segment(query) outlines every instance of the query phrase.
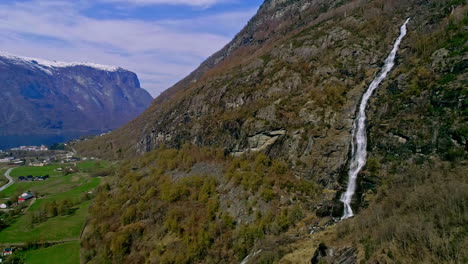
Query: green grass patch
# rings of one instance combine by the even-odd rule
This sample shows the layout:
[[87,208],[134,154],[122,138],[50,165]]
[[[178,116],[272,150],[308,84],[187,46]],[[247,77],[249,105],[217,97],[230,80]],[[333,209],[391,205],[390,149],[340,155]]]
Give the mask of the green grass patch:
[[20,216],[13,224],[4,229],[0,233],[0,243],[16,243],[29,242],[52,241],[57,241],[67,239],[79,238],[91,201],[87,201],[75,207],[77,209],[73,214],[65,216],[59,216],[51,218],[40,224],[31,225],[29,218],[29,211],[24,215]]
[[80,173],[76,173],[63,176],[58,176],[52,177],[44,181],[28,182],[17,182],[0,193],[0,197],[10,197],[22,192],[29,190],[37,194],[44,195],[42,196],[65,192],[81,186],[86,183],[90,181],[100,181],[98,180],[94,180],[85,174]]
[[41,199],[36,200],[36,202],[30,207],[29,211],[32,212],[40,208],[44,204],[48,202],[57,201],[68,199],[74,201],[80,198],[82,194],[87,192],[95,188],[99,185],[101,179],[97,178],[91,178],[86,181],[86,182],[75,188],[66,192],[61,193],[53,194]]
[[56,169],[63,166],[64,165],[55,164],[53,165],[49,165],[42,167],[37,167],[29,166],[19,167],[12,170],[10,174],[11,176],[16,178],[20,176],[26,176],[30,175],[35,176],[43,176],[47,175],[52,176],[56,176],[61,175],[61,172],[56,171]]
[[[30,190],[36,193],[45,194],[45,198],[37,199],[25,214],[21,215],[9,226],[0,232],[0,243],[16,243],[20,242],[53,241],[74,238],[78,238],[87,214],[91,201],[81,202],[81,198],[83,194],[97,187],[100,182],[100,178],[92,178],[85,174],[79,173],[55,177],[45,181],[37,182],[19,182],[3,191],[7,194],[13,194],[16,192]],[[41,209],[47,203],[54,201],[61,201],[67,199],[73,201],[78,204],[72,209],[75,209],[74,213],[70,215],[53,217],[48,219],[44,222],[37,224],[31,224],[32,214],[36,211]]]
[[77,242],[73,242],[55,245],[50,247],[33,250],[29,250],[24,253],[25,263],[32,264],[45,264],[43,263],[52,264],[79,264],[80,256],[80,246],[78,240]]

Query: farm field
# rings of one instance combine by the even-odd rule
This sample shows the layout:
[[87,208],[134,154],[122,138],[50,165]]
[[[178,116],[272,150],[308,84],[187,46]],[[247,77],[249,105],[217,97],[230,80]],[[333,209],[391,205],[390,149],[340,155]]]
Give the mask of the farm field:
[[[11,225],[4,229],[0,233],[0,243],[4,244],[13,243],[31,243],[47,241],[57,241],[78,239],[82,228],[90,205],[90,201],[81,203],[77,206],[73,207],[74,212],[72,214],[63,216],[58,216],[47,219],[45,222],[37,224],[31,224],[30,220],[31,214],[35,211],[31,209],[25,214],[21,216]],[[35,206],[36,210],[38,210],[39,206]]]
[[33,264],[79,264],[79,254],[80,246],[78,241],[74,242],[70,242],[56,245],[45,248],[26,250],[28,251],[21,252],[21,255],[24,260],[24,263]]
[[11,186],[6,189],[0,193],[0,197],[6,198],[18,195],[22,192],[31,191],[36,194],[43,196],[65,192],[71,190],[80,186],[92,180],[87,174],[83,173],[77,173],[64,176],[53,176],[45,181],[29,182],[25,182],[17,181]]
[[61,175],[61,172],[56,171],[56,169],[65,166],[62,164],[54,164],[52,165],[47,165],[43,167],[24,166],[22,167],[15,168],[10,174],[13,178],[17,178],[20,176],[26,176],[30,175],[35,176],[43,176],[47,175],[52,176],[56,176]]

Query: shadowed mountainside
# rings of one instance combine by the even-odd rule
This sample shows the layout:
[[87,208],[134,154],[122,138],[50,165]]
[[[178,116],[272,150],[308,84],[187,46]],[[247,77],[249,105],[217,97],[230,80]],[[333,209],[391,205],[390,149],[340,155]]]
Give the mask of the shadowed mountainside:
[[23,58],[5,54],[0,54],[0,100],[4,103],[0,104],[0,137],[2,141],[1,148],[9,144],[31,144],[36,139],[45,142],[63,139],[67,140],[84,135],[103,133],[121,126],[143,112],[149,105],[152,99],[146,91],[140,88],[140,84],[136,74],[120,68],[93,64],[89,64],[50,62],[36,59]]

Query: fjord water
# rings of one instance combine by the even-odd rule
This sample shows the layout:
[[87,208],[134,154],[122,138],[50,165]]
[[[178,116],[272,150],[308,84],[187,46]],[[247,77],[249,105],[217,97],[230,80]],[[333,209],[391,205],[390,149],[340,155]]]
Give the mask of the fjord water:
[[359,108],[356,118],[353,125],[352,138],[352,147],[350,167],[348,173],[348,183],[346,192],[341,196],[341,201],[344,205],[344,213],[341,219],[346,219],[355,216],[351,207],[351,201],[356,189],[356,182],[358,174],[365,165],[367,158],[367,146],[366,123],[366,110],[369,100],[373,93],[378,87],[395,65],[395,58],[401,42],[407,33],[407,25],[410,19],[408,18],[400,29],[400,34],[394,44],[391,52],[385,61],[385,65],[381,71],[372,82],[363,96]]
[[90,132],[63,132],[51,134],[37,134],[15,135],[0,135],[0,150],[4,150],[21,146],[37,146],[44,145],[48,146],[57,143],[63,143],[72,140],[78,139],[83,136],[99,135],[99,134],[110,131],[108,130],[94,130]]

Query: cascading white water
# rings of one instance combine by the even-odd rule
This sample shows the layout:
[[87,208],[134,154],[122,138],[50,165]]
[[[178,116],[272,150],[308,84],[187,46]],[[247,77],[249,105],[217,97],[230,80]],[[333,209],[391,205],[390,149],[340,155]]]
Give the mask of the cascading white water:
[[408,18],[400,29],[400,34],[395,42],[391,52],[385,61],[385,64],[382,70],[372,82],[363,96],[359,108],[356,118],[353,125],[352,138],[352,149],[350,167],[348,173],[349,178],[346,192],[341,196],[341,201],[344,205],[344,214],[341,219],[346,219],[354,216],[351,206],[351,201],[356,189],[356,180],[359,173],[366,163],[367,155],[366,115],[366,108],[369,100],[375,90],[387,76],[394,66],[395,62],[395,59],[400,43],[407,33],[407,25],[410,19]]

